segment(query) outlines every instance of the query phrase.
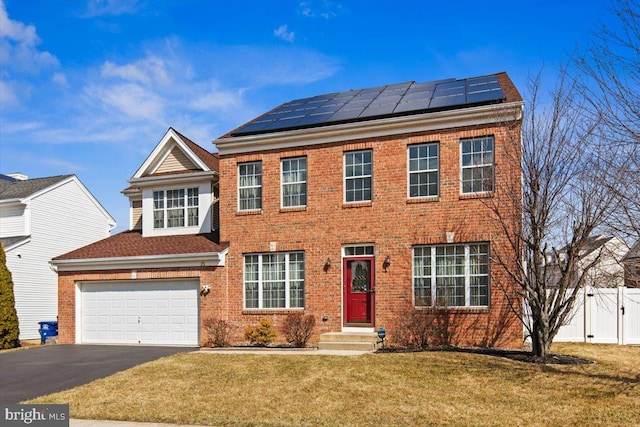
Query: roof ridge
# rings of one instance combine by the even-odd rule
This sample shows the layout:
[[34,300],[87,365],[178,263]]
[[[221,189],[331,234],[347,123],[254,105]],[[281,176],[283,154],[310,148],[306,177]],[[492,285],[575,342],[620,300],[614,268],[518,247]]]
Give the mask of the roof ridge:
[[173,127],[170,127],[187,145],[199,159],[203,161],[211,169],[217,172],[219,168],[218,167],[218,162],[219,156],[215,153],[210,152],[184,135]]

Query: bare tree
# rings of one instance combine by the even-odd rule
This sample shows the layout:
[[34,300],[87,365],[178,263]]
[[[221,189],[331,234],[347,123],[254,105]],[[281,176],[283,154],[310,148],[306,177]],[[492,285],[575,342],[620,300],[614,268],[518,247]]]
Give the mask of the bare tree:
[[[516,282],[518,298],[510,298],[512,308],[522,321],[531,338],[533,354],[545,358],[549,355],[552,342],[560,327],[570,319],[580,289],[584,287],[589,272],[599,260],[598,255],[586,264],[580,260],[591,235],[606,221],[617,202],[608,185],[603,185],[600,177],[603,167],[598,136],[599,122],[590,122],[584,115],[584,106],[577,82],[562,69],[555,87],[547,99],[541,88],[541,73],[530,81],[521,135],[512,135],[514,143],[505,145],[505,156],[511,164],[500,167],[522,167],[521,182],[516,176],[513,181],[496,187],[496,192],[501,192],[511,200],[511,206],[491,202],[506,198],[497,196],[487,202],[503,232],[505,241],[504,246],[496,245],[492,250],[493,261],[503,267],[510,279],[503,282],[506,295],[513,295],[507,290],[510,283]],[[528,307],[529,314],[525,314],[523,303]],[[551,259],[554,264],[553,272],[549,265]]]
[[576,60],[578,67],[583,74],[584,80],[583,86],[589,105],[590,118],[603,124],[601,139],[607,142],[609,147],[619,152],[606,169],[607,180],[616,179],[624,184],[610,190],[616,192],[621,202],[615,216],[611,216],[610,227],[618,234],[640,238],[640,158],[640,0],[611,0],[611,11],[614,16],[614,26],[601,25],[595,32],[593,40],[585,54]]

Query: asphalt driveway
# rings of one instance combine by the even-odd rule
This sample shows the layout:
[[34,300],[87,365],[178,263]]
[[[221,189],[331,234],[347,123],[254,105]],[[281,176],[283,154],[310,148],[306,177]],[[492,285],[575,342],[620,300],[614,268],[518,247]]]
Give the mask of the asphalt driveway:
[[44,395],[72,388],[158,358],[178,353],[196,350],[195,348],[175,347],[85,345],[49,345],[31,349],[0,353],[0,403],[12,404]]

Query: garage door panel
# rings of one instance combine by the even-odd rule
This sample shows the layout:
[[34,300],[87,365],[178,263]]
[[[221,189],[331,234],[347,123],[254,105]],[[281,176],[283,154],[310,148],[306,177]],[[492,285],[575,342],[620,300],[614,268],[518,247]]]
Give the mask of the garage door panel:
[[81,289],[81,343],[181,345],[198,345],[199,318],[198,311],[198,284],[194,282],[161,282],[84,284]]

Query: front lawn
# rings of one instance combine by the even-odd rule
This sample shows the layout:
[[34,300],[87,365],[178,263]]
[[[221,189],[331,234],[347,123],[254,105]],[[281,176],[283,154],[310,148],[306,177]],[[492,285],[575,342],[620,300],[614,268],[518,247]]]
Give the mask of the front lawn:
[[401,426],[451,425],[532,426],[638,425],[640,421],[640,347],[575,344],[555,344],[553,351],[588,358],[598,363],[589,365],[536,365],[476,354],[443,352],[369,354],[355,357],[320,356],[234,355],[188,353],[164,358],[71,390],[39,398],[29,403],[70,403],[71,416],[77,418],[123,420],[221,426]]

